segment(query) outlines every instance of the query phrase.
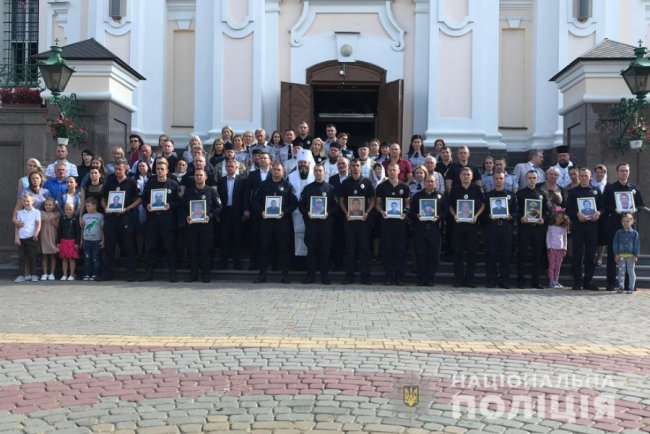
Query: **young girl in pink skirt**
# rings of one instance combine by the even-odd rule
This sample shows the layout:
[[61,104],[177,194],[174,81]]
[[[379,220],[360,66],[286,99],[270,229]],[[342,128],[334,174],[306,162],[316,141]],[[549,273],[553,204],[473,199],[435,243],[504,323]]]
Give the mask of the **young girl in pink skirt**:
[[75,280],[74,276],[76,265],[76,261],[79,257],[80,228],[78,219],[75,215],[75,205],[71,202],[66,202],[64,206],[64,214],[60,220],[58,235],[58,241],[59,255],[62,261],[62,281],[66,280],[71,281]]

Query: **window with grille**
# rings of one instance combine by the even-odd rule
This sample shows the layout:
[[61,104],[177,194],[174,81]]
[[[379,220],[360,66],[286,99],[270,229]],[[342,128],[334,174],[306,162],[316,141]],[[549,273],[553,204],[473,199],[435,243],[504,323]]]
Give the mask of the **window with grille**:
[[38,83],[38,70],[35,61],[30,57],[38,53],[38,0],[3,0],[2,61],[0,68],[0,86],[15,86],[36,87]]

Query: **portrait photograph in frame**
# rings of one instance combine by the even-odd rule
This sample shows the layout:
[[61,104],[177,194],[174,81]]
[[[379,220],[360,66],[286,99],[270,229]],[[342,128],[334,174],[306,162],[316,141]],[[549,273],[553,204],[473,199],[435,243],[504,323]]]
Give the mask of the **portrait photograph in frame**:
[[506,218],[509,216],[508,201],[506,197],[491,197],[490,200],[490,215],[494,218]]
[[124,191],[109,191],[108,198],[108,203],[105,211],[108,213],[117,212],[123,212],[124,210],[125,194],[127,193]]
[[348,199],[348,213],[351,220],[362,220],[365,212],[365,197],[361,196],[349,196]]
[[538,199],[525,199],[524,210],[524,215],[529,222],[537,222],[541,220],[542,216],[542,200]]
[[152,189],[150,193],[150,201],[149,203],[153,211],[160,211],[165,210],[165,206],[167,201],[167,189]]
[[266,196],[265,201],[265,206],[264,210],[266,218],[274,218],[278,219],[281,218],[282,202],[282,196]]
[[577,198],[578,209],[580,213],[588,217],[592,217],[597,210],[596,207],[596,202],[594,197],[585,197],[583,198]]
[[437,216],[437,200],[433,199],[420,199],[419,207],[420,213],[419,219],[422,221],[426,221],[430,220],[433,221]]
[[323,218],[323,219],[327,218],[327,196],[310,196],[310,206],[309,213],[311,218]]
[[190,210],[190,223],[205,223],[206,218],[207,214],[206,205],[206,200],[191,200],[189,204]]
[[620,213],[625,212],[635,212],[636,210],[633,192],[626,192],[614,192],[615,198],[616,207],[616,211]]
[[403,209],[402,198],[385,198],[386,206],[385,212],[386,212],[388,218],[395,218],[400,219],[402,215]]
[[457,200],[456,209],[456,220],[460,222],[472,222],[474,218],[475,210],[474,204],[474,200],[470,199],[461,199]]

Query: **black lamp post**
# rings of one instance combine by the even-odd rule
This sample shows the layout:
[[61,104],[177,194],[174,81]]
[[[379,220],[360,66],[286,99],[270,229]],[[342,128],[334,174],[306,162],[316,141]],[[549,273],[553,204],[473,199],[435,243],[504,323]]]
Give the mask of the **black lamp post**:
[[38,63],[46,88],[50,90],[55,99],[63,92],[74,71],[72,68],[67,65],[61,56],[62,48],[57,45],[51,46],[52,55],[45,61],[42,61]]
[[638,100],[645,100],[646,94],[650,93],[650,59],[646,58],[645,55],[647,51],[646,47],[641,46],[643,41],[639,40],[639,46],[633,51],[637,58],[632,61],[627,69],[620,72],[630,90],[636,96]]

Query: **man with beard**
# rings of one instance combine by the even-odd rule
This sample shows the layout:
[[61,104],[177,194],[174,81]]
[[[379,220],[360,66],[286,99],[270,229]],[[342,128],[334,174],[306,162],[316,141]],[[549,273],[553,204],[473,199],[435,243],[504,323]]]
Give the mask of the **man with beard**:
[[[300,196],[304,187],[314,181],[313,169],[314,163],[312,152],[306,150],[302,150],[295,156],[298,166],[297,170],[288,175],[288,179],[294,189],[297,201]],[[307,247],[304,242],[305,232],[305,225],[300,211],[297,208],[293,213],[292,217],[294,232],[294,254],[297,256],[307,256]]]
[[561,187],[565,189],[572,183],[571,179],[569,175],[569,169],[574,165],[570,160],[569,146],[563,145],[556,147],[557,162],[554,168],[557,169],[560,175],[557,184]]
[[338,173],[337,163],[340,155],[340,146],[335,142],[330,145],[328,152],[328,158],[324,164],[325,174],[326,180]]
[[298,165],[297,155],[303,150],[300,144],[294,143],[292,146],[292,157],[283,164],[284,168],[285,177],[286,177],[297,169]]
[[280,196],[282,200],[280,218],[266,218],[265,212],[261,211],[260,234],[260,268],[258,276],[253,283],[261,283],[266,282],[268,268],[273,246],[277,247],[277,252],[281,274],[281,283],[286,284],[290,283],[288,275],[289,269],[289,244],[291,232],[290,223],[290,217],[297,207],[297,199],[293,187],[290,182],[284,179],[284,171],[281,163],[277,162],[272,165],[271,175],[261,185],[255,201],[257,209],[264,209],[264,205],[268,196]]
[[[329,253],[332,236],[331,220],[333,212],[338,206],[336,195],[333,187],[325,181],[325,173],[323,165],[316,165],[313,170],[314,180],[303,189],[298,206],[303,216],[305,225],[305,240],[308,250],[308,273],[303,283],[308,284],[314,283],[316,270],[318,268],[321,274],[321,282],[327,286],[331,283],[328,275],[329,265]],[[327,201],[326,208],[314,214],[311,213],[310,206],[313,197],[322,203],[325,197]]]

